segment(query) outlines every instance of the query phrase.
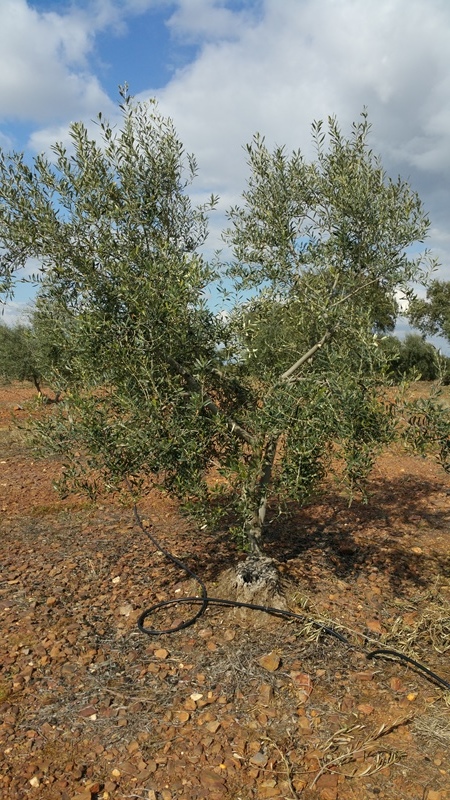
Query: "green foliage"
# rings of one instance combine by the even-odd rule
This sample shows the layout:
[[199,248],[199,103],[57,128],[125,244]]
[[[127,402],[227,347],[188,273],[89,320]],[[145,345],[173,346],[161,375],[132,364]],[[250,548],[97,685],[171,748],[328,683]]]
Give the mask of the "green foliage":
[[38,363],[38,355],[36,351],[31,329],[24,325],[18,324],[13,327],[8,327],[5,323],[0,323],[0,377],[4,382],[16,381],[32,381],[37,390],[41,392],[42,375]]
[[64,374],[64,363],[67,359],[69,346],[74,346],[73,330],[70,330],[64,310],[48,304],[42,293],[38,297],[34,309],[29,313],[28,325],[20,324],[10,327],[0,323],[0,377],[6,381],[29,381],[33,383],[39,394],[43,395],[43,385],[53,390],[58,398],[72,376]]
[[444,384],[448,383],[450,371],[449,366],[449,359],[441,355],[433,345],[425,340],[424,336],[412,333],[407,335],[403,341],[393,336],[385,337],[380,340],[380,347],[389,361],[388,374],[394,381],[398,382],[410,379],[419,379],[425,381],[441,380]]
[[425,455],[432,450],[438,462],[446,472],[450,472],[450,429],[448,419],[448,409],[440,400],[440,391],[439,386],[429,398],[416,400],[405,403],[402,411],[404,423],[404,439],[413,452]]
[[405,182],[388,178],[367,143],[370,126],[364,113],[360,122],[353,125],[352,135],[348,139],[343,136],[335,119],[329,119],[328,148],[322,122],[313,124],[313,140],[316,150],[316,161],[308,164],[299,151],[288,156],[283,148],[278,147],[270,154],[263,138],[256,136],[248,149],[251,174],[244,197],[245,207],[231,209],[230,218],[233,226],[227,234],[234,245],[237,260],[233,272],[245,287],[260,289],[266,280],[282,295],[294,293],[300,277],[302,286],[306,285],[310,276],[327,276],[333,306],[351,290],[361,304],[369,305],[376,321],[376,305],[382,300],[393,298],[392,289],[414,275],[418,277],[423,258],[409,259],[405,251],[412,243],[425,237],[429,224],[419,198]]
[[[231,208],[226,236],[234,255],[230,265],[211,265],[200,255],[207,233],[207,213],[215,207],[215,197],[202,207],[193,207],[188,190],[197,170],[193,157],[185,153],[170,120],[161,117],[155,105],[135,103],[123,89],[121,126],[115,129],[99,116],[99,141],[90,138],[83,124],[71,125],[72,151],[55,144],[53,163],[39,155],[30,168],[21,154],[0,155],[0,240],[5,256],[1,263],[6,281],[31,255],[41,262],[45,275],[34,323],[44,329],[59,353],[52,366],[52,381],[65,389],[65,400],[38,430],[41,443],[57,449],[65,459],[65,488],[82,487],[94,494],[101,485],[115,486],[150,475],[199,514],[237,514],[246,543],[258,549],[269,498],[281,504],[292,499],[305,503],[336,462],[339,476],[351,493],[361,490],[377,450],[396,435],[396,415],[379,400],[389,361],[374,334],[392,328],[396,313],[395,292],[413,279],[420,280],[428,262],[427,254],[409,258],[406,248],[426,236],[429,223],[416,194],[403,182],[389,180],[367,144],[369,127],[365,113],[346,139],[331,118],[326,139],[321,122],[313,125],[316,159],[309,164],[299,152],[289,155],[280,147],[271,153],[258,135],[248,148],[250,176],[241,207]],[[250,301],[236,302],[227,319],[215,316],[205,303],[205,289],[215,280],[234,292],[251,291]],[[211,467],[217,468],[221,480],[211,484]]]
[[400,362],[399,367],[402,373],[406,375],[416,370],[422,380],[429,381],[437,379],[439,375],[439,369],[438,354],[435,348],[429,343],[425,341],[424,337],[414,334],[408,334],[402,344],[400,352]]
[[450,341],[450,282],[446,281],[433,280],[428,287],[427,292],[426,300],[416,298],[409,306],[409,318],[412,325],[418,328],[425,334],[435,335],[439,334]]

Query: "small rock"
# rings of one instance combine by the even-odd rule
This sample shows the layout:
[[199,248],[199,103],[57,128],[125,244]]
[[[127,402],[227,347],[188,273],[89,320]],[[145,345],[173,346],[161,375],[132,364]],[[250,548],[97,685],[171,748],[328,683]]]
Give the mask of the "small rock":
[[280,667],[281,661],[280,656],[273,652],[268,654],[261,657],[258,662],[263,668],[270,672],[274,672]]
[[266,683],[260,684],[259,691],[260,702],[266,706],[270,705],[273,699],[274,694],[273,689],[271,685]]
[[203,769],[200,775],[200,780],[203,787],[210,789],[223,789],[224,785],[223,781],[219,775],[210,769]]
[[404,692],[406,689],[405,685],[402,683],[401,679],[397,677],[393,677],[390,681],[390,686],[393,691],[398,692]]
[[213,720],[215,721],[206,722],[205,727],[208,731],[212,733],[216,733],[221,723],[217,720]]
[[88,718],[94,716],[92,715],[96,715],[96,709],[91,705],[80,710],[79,715],[80,716],[84,718]]
[[354,678],[361,681],[370,681],[373,679],[374,673],[369,671],[365,671],[363,672],[358,672],[354,673]]
[[338,782],[338,777],[337,773],[325,773],[319,777],[316,783],[317,789],[321,790],[324,789],[336,789]]
[[280,790],[277,784],[273,787],[265,786],[261,786],[257,796],[262,800],[274,800],[281,797]]
[[333,787],[335,788],[327,788],[323,789],[320,793],[320,800],[337,800],[337,787]]
[[176,712],[175,711],[175,715],[178,720],[181,724],[185,724],[190,718],[190,715],[188,711],[181,710]]
[[97,794],[101,791],[102,785],[100,782],[96,781],[97,782],[87,783],[86,788],[87,788],[91,795],[96,794]]
[[39,788],[40,784],[39,779],[35,776],[29,780],[30,785],[34,788]]
[[311,678],[307,673],[297,672],[291,672],[290,675],[293,681],[294,685],[299,691],[299,702],[304,702],[309,697],[313,690],[313,684]]
[[162,648],[161,648],[154,651],[154,656],[159,659],[164,660],[168,658],[169,653],[166,649]]
[[267,755],[266,755],[260,751],[259,751],[253,755],[250,759],[250,763],[254,765],[264,767],[267,763],[268,759]]
[[367,715],[373,713],[374,709],[374,707],[369,704],[366,704],[362,703],[357,706],[358,710]]
[[383,632],[381,624],[379,620],[373,619],[371,620],[367,620],[366,623],[368,629],[373,632],[380,634],[384,633]]

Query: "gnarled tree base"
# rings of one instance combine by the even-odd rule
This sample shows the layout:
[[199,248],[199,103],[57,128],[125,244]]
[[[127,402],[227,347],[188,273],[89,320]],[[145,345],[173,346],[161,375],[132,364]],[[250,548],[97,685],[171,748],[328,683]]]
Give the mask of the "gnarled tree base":
[[219,597],[265,606],[269,606],[281,609],[286,609],[287,605],[285,597],[288,583],[279,573],[274,559],[262,556],[249,555],[245,561],[223,572],[213,593]]

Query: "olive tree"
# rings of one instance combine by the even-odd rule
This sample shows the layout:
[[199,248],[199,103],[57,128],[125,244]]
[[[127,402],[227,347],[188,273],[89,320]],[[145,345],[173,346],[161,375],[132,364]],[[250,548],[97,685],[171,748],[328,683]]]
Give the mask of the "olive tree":
[[42,375],[38,365],[37,353],[34,345],[32,331],[28,326],[21,324],[10,326],[0,322],[0,377],[4,382],[17,381],[31,381],[40,395],[42,391]]
[[[395,435],[395,418],[379,391],[386,361],[375,333],[390,326],[395,315],[395,291],[420,278],[428,257],[408,255],[410,245],[425,238],[429,223],[418,197],[405,182],[388,178],[368,145],[369,124],[364,113],[347,137],[330,118],[327,135],[321,123],[312,125],[316,152],[313,162],[277,146],[272,152],[258,135],[247,148],[250,177],[240,206],[231,209],[225,237],[233,253],[229,263],[206,262],[201,249],[207,235],[207,216],[217,203],[214,196],[204,206],[194,206],[188,193],[197,168],[193,157],[184,152],[171,121],[162,117],[154,103],[135,103],[122,89],[121,125],[116,128],[99,116],[99,136],[93,139],[80,122],[71,126],[72,151],[55,144],[52,161],[40,155],[29,166],[21,153],[0,157],[0,234],[5,282],[30,256],[39,259],[46,277],[42,296],[68,329],[64,366],[67,397],[56,414],[46,420],[40,434],[65,454],[65,483],[95,491],[101,483],[114,486],[150,475],[196,514],[232,519],[248,549],[260,555],[268,511],[292,499],[305,503],[332,467],[352,492],[360,489],[380,446]],[[205,299],[213,282],[229,296],[226,314],[215,314]]]
[[435,279],[430,282],[427,288],[426,299],[416,298],[410,303],[408,310],[408,314],[411,324],[415,327],[420,329],[424,334],[439,335],[450,341],[450,281],[442,281]]
[[[33,307],[29,309],[25,322],[9,326],[0,322],[0,378],[6,381],[30,381],[35,387],[40,397],[45,401],[58,401],[63,390],[73,380],[69,365],[69,375],[65,374],[66,367],[69,363],[68,354],[69,346],[74,342],[72,320],[65,315],[63,310],[48,303],[42,290]],[[50,397],[47,390],[53,390],[54,398]]]

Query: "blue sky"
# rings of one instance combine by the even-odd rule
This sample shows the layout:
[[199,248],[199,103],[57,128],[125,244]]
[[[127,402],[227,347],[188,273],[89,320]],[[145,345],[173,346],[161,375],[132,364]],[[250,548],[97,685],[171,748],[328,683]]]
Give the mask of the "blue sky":
[[[390,174],[405,177],[420,194],[433,223],[429,245],[442,262],[437,277],[450,278],[450,4],[445,0],[191,0],[30,0],[0,0],[0,145],[6,149],[25,150],[30,156],[67,137],[67,125],[74,120],[92,121],[100,110],[112,119],[116,113],[117,86],[125,81],[140,99],[156,97],[163,112],[171,116],[187,149],[196,154],[200,173],[194,188],[196,200],[212,192],[221,195],[220,212],[213,217],[210,237],[211,245],[218,243],[225,208],[238,200],[245,183],[245,158],[242,147],[258,129],[270,143],[286,144],[310,154],[310,123],[334,113],[346,131],[366,105],[373,125],[372,143]],[[6,310],[4,319],[15,319],[27,295],[21,288]]]

